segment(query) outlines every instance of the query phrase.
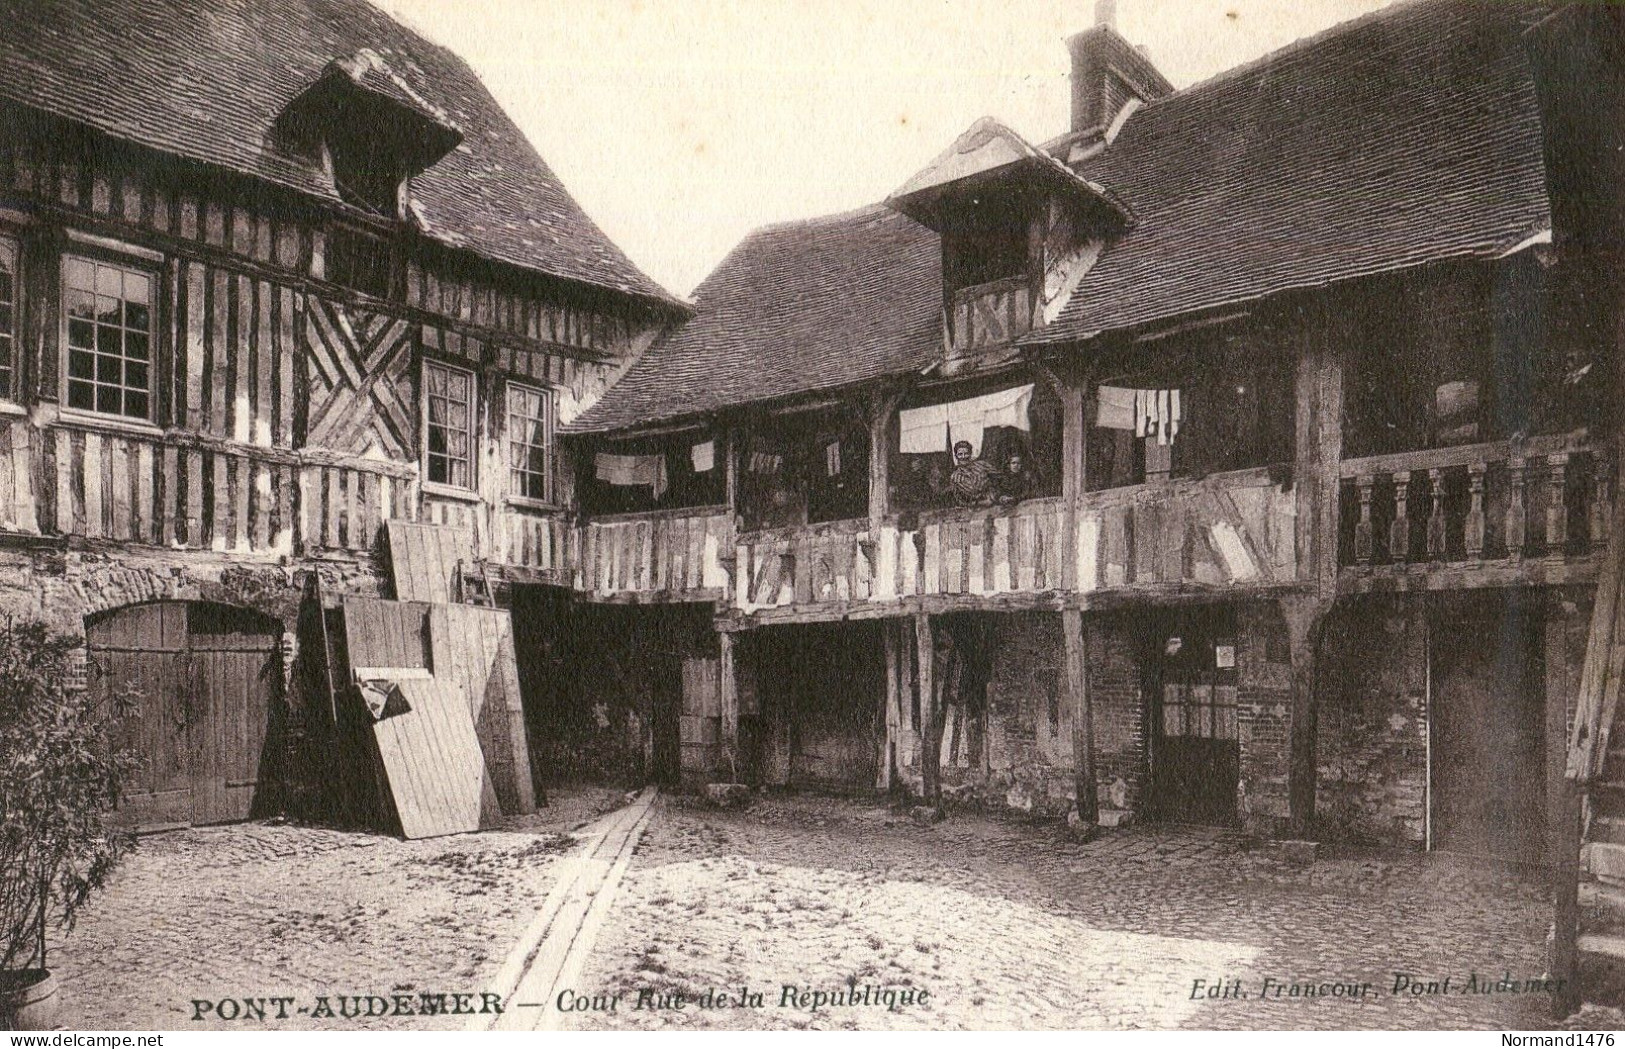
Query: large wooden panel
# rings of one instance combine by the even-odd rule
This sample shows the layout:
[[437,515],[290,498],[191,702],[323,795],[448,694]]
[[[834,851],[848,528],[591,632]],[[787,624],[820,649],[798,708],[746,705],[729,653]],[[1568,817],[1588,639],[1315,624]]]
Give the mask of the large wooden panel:
[[395,593],[400,600],[448,603],[455,601],[455,576],[459,559],[471,567],[475,556],[471,533],[466,529],[393,520],[387,525]]
[[482,826],[482,813],[494,810],[496,805],[466,696],[455,683],[430,677],[397,681],[409,710],[374,722],[373,732],[403,837],[411,839],[474,831]]
[[511,619],[508,611],[455,604],[437,604],[429,607],[430,643],[435,679],[454,683],[466,697],[501,813],[513,814],[534,812],[535,800],[519,685]]
[[352,668],[429,668],[429,606],[422,603],[347,597],[343,603],[346,648]]

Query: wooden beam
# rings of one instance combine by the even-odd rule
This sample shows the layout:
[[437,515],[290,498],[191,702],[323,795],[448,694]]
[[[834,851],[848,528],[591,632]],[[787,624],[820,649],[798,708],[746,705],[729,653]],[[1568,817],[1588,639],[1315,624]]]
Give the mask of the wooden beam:
[[1554,894],[1554,932],[1549,950],[1548,972],[1557,985],[1551,997],[1551,1010],[1554,1017],[1565,1018],[1577,1012],[1582,1004],[1579,985],[1578,942],[1580,915],[1578,891],[1581,874],[1580,856],[1582,845],[1582,794],[1577,784],[1565,777],[1562,791],[1551,803],[1554,835],[1549,857],[1549,868]]
[[1316,597],[1282,599],[1281,610],[1287,627],[1291,665],[1291,710],[1288,784],[1290,833],[1300,837],[1307,834],[1314,819],[1317,777],[1316,753],[1317,709],[1316,680],[1319,639],[1330,601]]
[[869,443],[869,495],[868,510],[872,529],[878,529],[889,509],[890,420],[903,396],[903,390],[883,390],[864,401]]
[[877,788],[888,792],[895,782],[900,752],[900,732],[902,717],[900,670],[902,648],[900,643],[902,620],[886,620],[881,623],[884,651],[886,682],[884,716],[885,731],[877,776]]
[[929,614],[919,614],[914,617],[916,650],[918,659],[918,680],[923,736],[920,759],[923,800],[929,805],[940,804],[940,769],[941,723],[933,629]]
[[1062,613],[1063,634],[1068,688],[1072,714],[1072,737],[1075,769],[1076,807],[1081,828],[1093,828],[1099,824],[1098,786],[1095,771],[1091,692],[1088,673],[1088,646],[1087,627],[1079,610],[1067,610]]
[[739,695],[734,634],[727,632],[718,632],[720,661],[719,674],[719,700],[720,704],[722,756],[726,764],[730,782],[739,782],[739,757],[738,746],[739,724]]

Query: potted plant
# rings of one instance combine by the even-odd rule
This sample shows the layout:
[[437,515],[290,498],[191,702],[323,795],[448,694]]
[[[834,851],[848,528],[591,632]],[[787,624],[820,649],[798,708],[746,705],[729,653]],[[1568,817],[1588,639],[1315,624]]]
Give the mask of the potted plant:
[[0,629],[0,1029],[40,1029],[54,1026],[56,981],[47,967],[46,932],[53,922],[68,930],[91,893],[103,886],[129,843],[129,836],[108,822],[134,758],[115,749],[109,730],[113,718],[130,712],[134,698],[128,695],[99,696],[75,684],[72,665],[80,640],[51,632],[43,623],[6,623]]

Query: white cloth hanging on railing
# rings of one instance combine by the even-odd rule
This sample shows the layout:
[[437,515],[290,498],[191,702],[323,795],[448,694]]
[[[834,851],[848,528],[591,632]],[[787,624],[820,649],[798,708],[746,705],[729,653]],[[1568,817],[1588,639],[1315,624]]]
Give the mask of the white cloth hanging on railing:
[[616,455],[598,452],[595,456],[595,474],[598,480],[617,486],[649,486],[655,499],[660,499],[667,487],[667,475],[665,457],[657,455]]
[[1160,445],[1168,445],[1177,437],[1182,417],[1181,393],[1180,389],[1143,389],[1100,386],[1097,390],[1096,426],[1106,428],[1134,430],[1136,437],[1155,437]]
[[902,411],[899,416],[900,434],[899,451],[904,454],[927,454],[947,451],[959,441],[969,441],[973,454],[979,456],[985,430],[990,427],[1009,427],[1030,431],[1030,407],[1034,386],[1029,384],[969,399]]

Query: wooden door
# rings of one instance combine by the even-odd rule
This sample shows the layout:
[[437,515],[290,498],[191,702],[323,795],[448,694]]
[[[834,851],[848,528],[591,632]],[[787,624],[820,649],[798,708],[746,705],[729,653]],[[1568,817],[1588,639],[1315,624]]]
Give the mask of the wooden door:
[[1237,727],[1238,687],[1235,640],[1220,624],[1208,618],[1183,617],[1157,633],[1157,644],[1148,663],[1148,685],[1153,704],[1154,739],[1154,789],[1157,811],[1166,818],[1209,824],[1229,824],[1236,820],[1236,796],[1239,779],[1239,743]]
[[250,818],[258,794],[272,712],[276,710],[282,683],[280,625],[244,610],[195,603],[188,608],[188,637],[191,677],[194,823],[202,824],[238,821]]
[[96,688],[133,694],[139,706],[137,713],[120,721],[114,736],[143,760],[120,807],[125,819],[143,829],[242,820],[253,814],[282,683],[279,622],[253,612],[205,603],[159,602],[116,610],[91,622],[86,629]]
[[187,629],[185,604],[165,603],[130,607],[90,622],[87,628],[91,683],[108,702],[116,694],[126,695],[134,705],[130,714],[116,722],[114,744],[138,754],[142,764],[128,779],[120,807],[122,817],[145,829],[189,824],[193,817],[193,795],[190,722],[192,714],[187,663]]
[[1430,786],[1434,847],[1443,850],[1532,862],[1540,860],[1545,837],[1545,755],[1544,665],[1540,617],[1518,601],[1495,601],[1438,615],[1430,635],[1432,769]]

